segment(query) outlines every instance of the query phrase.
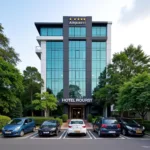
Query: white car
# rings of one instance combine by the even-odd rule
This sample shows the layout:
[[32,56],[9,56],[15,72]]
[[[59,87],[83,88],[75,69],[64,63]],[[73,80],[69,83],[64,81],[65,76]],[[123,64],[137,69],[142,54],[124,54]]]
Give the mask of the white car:
[[81,119],[72,119],[69,123],[68,129],[67,132],[68,135],[73,134],[82,134],[86,135],[87,133],[86,125],[85,124],[83,120]]

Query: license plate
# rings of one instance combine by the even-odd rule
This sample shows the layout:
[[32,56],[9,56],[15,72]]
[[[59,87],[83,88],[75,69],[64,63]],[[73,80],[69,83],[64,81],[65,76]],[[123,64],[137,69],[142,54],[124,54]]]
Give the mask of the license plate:
[[5,134],[11,134],[11,132],[6,131]]
[[42,132],[45,134],[49,134],[49,132]]
[[109,133],[116,133],[116,131],[109,131]]
[[142,131],[140,130],[136,130],[136,133],[142,133]]
[[78,130],[76,130],[75,133],[80,133],[80,131]]

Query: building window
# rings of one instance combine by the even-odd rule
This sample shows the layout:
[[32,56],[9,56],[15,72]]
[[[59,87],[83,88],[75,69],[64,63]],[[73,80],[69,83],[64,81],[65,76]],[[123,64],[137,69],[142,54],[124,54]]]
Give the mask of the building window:
[[98,78],[99,78],[101,72],[103,72],[103,71],[106,66],[106,42],[92,42],[92,92],[96,86],[97,86],[99,82]]
[[104,26],[94,26],[96,27],[92,27],[92,36],[95,37],[102,37],[107,36],[107,34],[106,27]]
[[69,27],[69,37],[86,37],[86,28],[84,27]]
[[63,87],[63,42],[46,42],[46,87],[52,89],[53,92],[56,97],[59,91],[60,92]]
[[63,29],[61,28],[40,28],[40,35],[43,36],[63,36]]
[[70,94],[69,92],[69,96],[73,98],[80,98],[85,97],[86,85],[86,53],[86,41],[69,41],[69,85],[71,85],[72,89]]

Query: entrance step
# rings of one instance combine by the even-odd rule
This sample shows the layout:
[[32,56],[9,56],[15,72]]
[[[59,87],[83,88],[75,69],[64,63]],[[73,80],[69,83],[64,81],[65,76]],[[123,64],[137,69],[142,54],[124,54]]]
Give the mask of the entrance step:
[[[93,127],[92,123],[90,123],[86,120],[84,120],[85,124],[87,129],[93,129]],[[68,122],[63,123],[61,127],[61,129],[68,129],[68,125],[70,121],[70,120],[70,119],[66,121]]]

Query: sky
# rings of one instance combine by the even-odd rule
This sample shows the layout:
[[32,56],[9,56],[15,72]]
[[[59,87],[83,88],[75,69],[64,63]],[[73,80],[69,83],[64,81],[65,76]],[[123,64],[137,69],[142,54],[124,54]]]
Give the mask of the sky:
[[92,16],[93,21],[112,21],[112,55],[117,52],[124,51],[122,50],[131,44],[137,45],[141,45],[144,51],[148,55],[150,55],[150,37],[149,39],[150,31],[150,0],[88,0],[0,0],[0,22],[4,28],[4,33],[10,39],[10,44],[20,56],[21,62],[17,66],[21,72],[26,69],[27,66],[33,66],[37,68],[41,72],[41,64],[39,59],[35,52],[35,46],[39,46],[35,37],[39,35],[35,27],[34,22],[63,22],[63,16]]

